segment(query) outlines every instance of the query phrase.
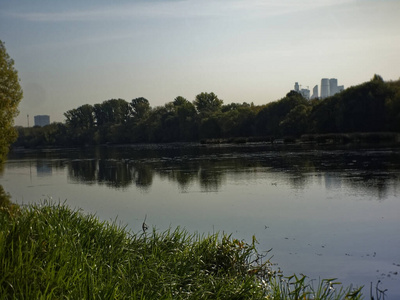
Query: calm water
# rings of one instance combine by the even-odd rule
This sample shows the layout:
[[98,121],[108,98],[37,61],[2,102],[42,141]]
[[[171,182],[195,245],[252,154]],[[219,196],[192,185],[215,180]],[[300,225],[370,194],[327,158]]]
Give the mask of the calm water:
[[370,282],[381,280],[381,289],[388,289],[387,295],[389,299],[400,299],[400,149],[349,149],[335,150],[325,149],[313,150],[263,145],[221,146],[204,146],[187,144],[123,147],[112,147],[11,153],[0,178],[0,183],[12,196],[15,202],[25,204],[51,198],[92,213],[105,220],[117,220],[135,232],[141,230],[141,224],[147,214],[147,224],[161,231],[179,226],[191,232],[209,233],[218,232],[232,233],[234,237],[251,242],[253,234],[258,239],[260,252],[272,248],[270,259],[287,275],[303,273],[314,279],[335,277],[345,284],[366,285],[364,291],[368,297]]

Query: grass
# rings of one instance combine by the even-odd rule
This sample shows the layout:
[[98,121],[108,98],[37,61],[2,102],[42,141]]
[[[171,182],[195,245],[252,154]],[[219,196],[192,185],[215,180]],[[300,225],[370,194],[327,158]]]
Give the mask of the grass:
[[286,278],[271,269],[271,264],[257,253],[255,237],[251,244],[234,239],[230,236],[217,234],[206,236],[188,233],[182,229],[133,233],[114,223],[101,222],[94,215],[87,215],[78,210],[73,210],[62,204],[43,203],[19,208],[20,209],[3,207],[0,214],[0,299],[361,299],[360,289],[345,288],[333,289],[335,283],[330,280],[322,280],[315,289],[305,276],[300,277],[294,276]]

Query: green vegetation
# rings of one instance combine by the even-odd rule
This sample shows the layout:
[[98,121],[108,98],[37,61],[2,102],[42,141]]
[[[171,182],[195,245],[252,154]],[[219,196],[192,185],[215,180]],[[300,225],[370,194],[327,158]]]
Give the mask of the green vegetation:
[[[33,147],[56,146],[75,146],[105,144],[177,142],[210,140],[214,141],[235,141],[239,142],[256,141],[272,141],[277,138],[293,141],[304,135],[347,134],[374,133],[378,140],[381,133],[400,133],[400,81],[386,82],[376,74],[370,81],[347,89],[329,98],[308,100],[304,99],[299,93],[292,91],[280,100],[259,106],[247,102],[226,104],[213,93],[199,93],[192,102],[180,96],[162,106],[151,107],[149,101],[143,97],[134,99],[130,102],[120,99],[111,99],[95,105],[86,104],[65,113],[66,123],[56,123],[40,128],[18,128],[19,137],[14,146]],[[398,137],[394,136],[394,142]]]
[[2,275],[0,279],[0,299],[183,299],[361,299],[360,289],[344,288],[333,289],[337,284],[331,280],[324,280],[314,289],[312,284],[306,282],[306,276],[285,278],[279,273],[273,272],[268,259],[262,264],[262,257],[257,254],[254,237],[251,245],[224,235],[213,235],[209,236],[191,235],[179,228],[173,231],[132,234],[119,225],[102,222],[92,215],[86,215],[60,204],[45,204],[16,208],[2,207],[0,214],[0,269]]
[[22,90],[19,83],[18,74],[14,67],[14,62],[7,53],[4,43],[0,39],[0,165],[4,162],[8,152],[9,146],[17,137],[16,132],[13,126],[14,122],[14,118],[18,113],[18,105],[22,98]]

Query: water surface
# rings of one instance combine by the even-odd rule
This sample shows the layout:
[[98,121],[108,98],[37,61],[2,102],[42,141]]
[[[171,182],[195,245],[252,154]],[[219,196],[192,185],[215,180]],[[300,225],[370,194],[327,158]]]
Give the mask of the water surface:
[[269,256],[286,275],[303,273],[314,279],[335,277],[345,284],[366,285],[364,292],[368,294],[370,282],[382,281],[381,288],[387,288],[389,299],[400,298],[400,194],[400,150],[388,148],[374,149],[305,149],[293,146],[249,145],[229,145],[205,146],[194,144],[172,144],[168,145],[145,145],[38,151],[21,151],[11,153],[0,178],[0,182],[15,202],[24,204],[47,199],[64,202],[71,206],[93,213],[103,220],[117,220],[133,231],[140,231],[143,220],[147,215],[146,224],[161,231],[179,226],[191,232],[207,233],[220,232],[231,233],[234,237],[251,242],[253,234],[258,239],[260,252],[273,248]]

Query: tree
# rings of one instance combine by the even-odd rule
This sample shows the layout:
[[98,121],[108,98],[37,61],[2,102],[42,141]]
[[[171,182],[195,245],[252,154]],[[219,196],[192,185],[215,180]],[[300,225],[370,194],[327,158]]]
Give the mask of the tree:
[[4,43],[0,39],[0,165],[4,162],[9,149],[9,145],[17,139],[17,133],[13,126],[14,124],[14,119],[18,114],[19,112],[17,108],[23,96],[23,92],[19,83],[18,73],[14,66],[14,62],[7,53]]
[[218,98],[214,93],[204,93],[204,92],[198,95],[197,95],[193,103],[195,106],[197,110],[202,117],[206,116],[210,116],[213,113],[220,111],[223,103],[223,101]]
[[132,100],[130,104],[132,109],[132,115],[135,120],[136,121],[137,121],[141,120],[147,116],[151,109],[149,102],[146,98],[140,97]]
[[222,113],[220,117],[220,121],[222,130],[222,137],[248,137],[253,135],[254,127],[254,121],[256,114],[253,107],[246,103],[241,104],[234,103],[227,105],[222,106]]
[[183,97],[179,96],[174,99],[173,103],[176,117],[179,123],[179,141],[187,141],[196,140],[198,131],[197,124],[197,120],[196,115],[197,117],[195,106],[189,101]]
[[112,99],[101,102],[101,104],[94,104],[94,113],[96,120],[96,125],[99,126],[115,124],[125,124],[128,120],[131,114],[131,110],[128,102],[123,99]]
[[308,121],[311,110],[311,106],[303,105],[305,104],[300,104],[292,109],[285,117],[283,121],[280,122],[280,126],[283,134],[290,136],[298,137],[302,134],[306,133],[308,129]]
[[267,104],[257,115],[255,122],[256,128],[259,135],[264,135],[278,137],[282,136],[283,132],[282,131],[281,122],[284,121],[288,113],[294,108],[299,105],[303,105],[307,106],[307,100],[300,94],[294,91],[290,91],[285,97],[280,100],[273,102]]
[[66,118],[66,124],[71,127],[76,128],[80,128],[86,130],[91,128],[94,127],[95,121],[94,108],[92,105],[86,104],[74,109],[70,110],[63,114]]

